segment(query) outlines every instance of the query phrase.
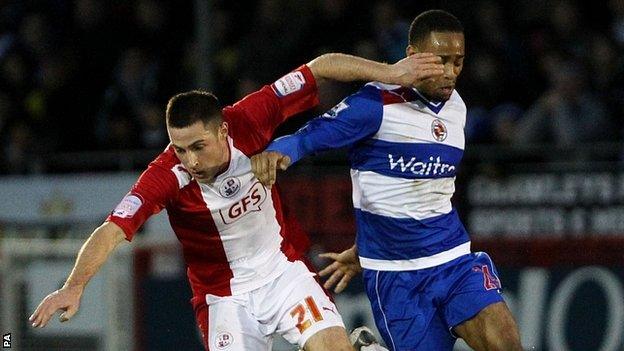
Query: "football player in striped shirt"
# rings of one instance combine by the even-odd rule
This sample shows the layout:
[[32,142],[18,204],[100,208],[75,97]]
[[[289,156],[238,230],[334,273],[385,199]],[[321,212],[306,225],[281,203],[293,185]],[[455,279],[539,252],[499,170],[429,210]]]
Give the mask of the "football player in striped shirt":
[[369,83],[326,113],[310,122],[294,134],[277,139],[264,152],[251,158],[256,177],[269,186],[275,182],[275,169],[283,170],[306,155],[333,148],[348,147],[357,230],[356,246],[339,255],[329,255],[336,260],[323,273],[332,274],[325,286],[330,286],[339,281],[341,290],[358,268],[358,256],[377,327],[386,343],[393,350],[451,351],[458,336],[476,350],[521,351],[517,326],[501,294],[501,284],[494,265],[487,253],[471,251],[469,236],[451,203],[455,187],[454,180],[463,155],[466,106],[454,86],[462,70],[465,53],[465,39],[462,25],[452,14],[432,9],[417,16],[410,27],[407,56],[429,51],[442,58],[444,74],[423,82],[415,88],[375,82]]

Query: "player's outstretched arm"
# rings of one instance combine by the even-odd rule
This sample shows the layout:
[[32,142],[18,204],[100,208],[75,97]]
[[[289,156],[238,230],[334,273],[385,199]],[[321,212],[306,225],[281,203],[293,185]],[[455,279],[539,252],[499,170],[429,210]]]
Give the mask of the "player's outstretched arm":
[[251,157],[251,161],[252,171],[254,174],[262,184],[270,188],[276,182],[276,177],[277,169],[286,170],[290,164],[290,158],[277,151],[265,151]]
[[318,83],[324,79],[329,79],[347,82],[354,81],[379,81],[384,83],[400,85],[410,87],[416,87],[426,80],[440,76],[444,73],[444,67],[441,62],[441,57],[428,53],[418,53],[410,56],[394,64],[385,64],[346,54],[331,53],[322,55],[313,60],[307,64]]
[[334,261],[318,273],[322,277],[330,275],[324,284],[325,289],[330,289],[335,286],[334,292],[339,293],[343,291],[354,276],[361,273],[362,269],[359,262],[356,245],[340,253],[329,252],[320,254],[320,257],[331,259]]
[[121,228],[112,222],[106,222],[95,230],[83,245],[77,256],[76,262],[72,271],[62,288],[54,292],[45,297],[34,312],[29,319],[33,327],[38,327],[42,328],[46,326],[52,316],[58,311],[63,311],[59,318],[61,322],[68,321],[78,310],[80,303],[80,299],[86,285],[91,278],[100,268],[104,263],[110,254],[120,242],[124,240],[125,234]]

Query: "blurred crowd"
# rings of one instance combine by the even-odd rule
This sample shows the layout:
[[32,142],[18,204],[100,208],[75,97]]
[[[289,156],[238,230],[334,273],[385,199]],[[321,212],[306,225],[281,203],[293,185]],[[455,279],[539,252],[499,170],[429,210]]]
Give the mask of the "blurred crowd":
[[[392,63],[404,57],[409,24],[415,15],[424,10],[438,7],[438,2],[399,0],[306,0],[210,1],[210,46],[200,45],[195,26],[195,1],[124,0],[13,0],[0,3],[0,173],[29,173],[46,172],[46,155],[78,151],[107,150],[160,149],[168,142],[163,120],[165,103],[172,94],[194,88],[210,88],[226,105],[318,55],[327,52],[344,52]],[[466,130],[469,143],[498,144],[550,144],[562,147],[601,141],[621,141],[624,135],[624,0],[593,2],[565,0],[479,1],[445,1],[443,8],[457,15],[466,27],[467,61],[458,88],[469,108]],[[324,110],[354,89],[353,85],[327,84],[321,92]],[[210,64],[211,84],[195,81],[198,66],[207,54]],[[200,52],[201,47],[210,47],[210,52]]]

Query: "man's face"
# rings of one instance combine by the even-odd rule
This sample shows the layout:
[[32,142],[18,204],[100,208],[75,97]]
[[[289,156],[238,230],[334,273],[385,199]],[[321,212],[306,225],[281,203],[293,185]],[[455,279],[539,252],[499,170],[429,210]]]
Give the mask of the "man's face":
[[219,125],[213,122],[205,126],[203,122],[199,121],[189,126],[182,128],[167,127],[170,140],[178,157],[184,166],[198,182],[206,183],[212,181],[216,174],[226,167],[229,160],[229,149],[227,141],[228,128],[227,123],[223,122]]
[[463,62],[465,54],[465,42],[463,33],[453,32],[432,32],[418,44],[407,46],[407,56],[421,52],[428,52],[441,57],[444,68],[444,74],[438,78],[424,82],[418,89],[424,95],[431,100],[438,101],[447,101],[450,97],[455,87],[457,79],[463,68]]

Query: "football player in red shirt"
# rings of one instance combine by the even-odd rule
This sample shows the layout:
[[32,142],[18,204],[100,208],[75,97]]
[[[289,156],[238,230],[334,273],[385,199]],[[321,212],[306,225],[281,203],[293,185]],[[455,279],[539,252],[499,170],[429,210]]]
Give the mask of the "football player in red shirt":
[[60,321],[67,321],[77,312],[85,286],[120,242],[131,239],[138,228],[152,215],[166,208],[172,228],[181,243],[193,296],[192,302],[206,349],[270,350],[274,333],[307,350],[352,350],[342,321],[334,305],[302,260],[308,245],[307,238],[281,204],[277,188],[264,187],[251,172],[250,157],[267,147],[276,128],[288,118],[318,104],[317,83],[324,78],[342,81],[371,80],[410,86],[443,73],[439,57],[429,54],[419,54],[390,65],[341,54],[325,54],[222,110],[213,94],[192,90],[172,97],[167,105],[166,122],[171,143],[148,167],[103,224],[94,231],[80,250],[74,268],[62,288],[46,296],[30,318],[33,327],[44,327],[55,312],[61,310]]

